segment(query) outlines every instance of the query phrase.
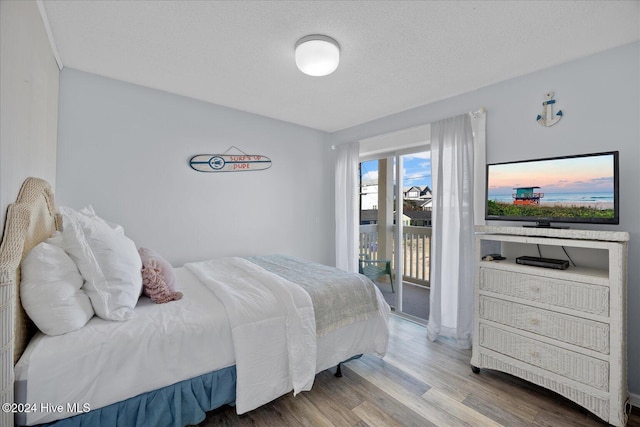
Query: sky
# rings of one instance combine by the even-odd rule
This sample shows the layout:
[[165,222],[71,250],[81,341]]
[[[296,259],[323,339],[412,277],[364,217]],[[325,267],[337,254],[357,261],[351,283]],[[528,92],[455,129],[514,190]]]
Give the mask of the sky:
[[[613,175],[612,156],[593,156],[585,157],[541,161],[535,162],[522,162],[490,166],[492,170],[489,177],[490,194],[511,194],[514,187],[533,186],[541,187],[541,191],[550,193],[563,192],[613,192]],[[403,169],[404,173],[403,188],[415,186],[432,188],[430,151],[403,156]],[[362,162],[362,179],[363,185],[378,184],[378,160]],[[394,165],[394,180],[395,178],[395,163]]]
[[[403,184],[403,188],[414,186],[418,186],[422,188],[425,186],[432,188],[431,175],[431,166],[430,151],[412,154],[403,156],[403,169],[404,175]],[[362,162],[362,181],[363,185],[378,184],[378,160]],[[395,178],[395,161],[394,163],[394,180]]]
[[489,194],[506,194],[511,193],[514,187],[539,186],[540,190],[548,193],[589,192],[613,192],[613,167],[612,156],[595,156],[575,158],[493,165],[489,166]]

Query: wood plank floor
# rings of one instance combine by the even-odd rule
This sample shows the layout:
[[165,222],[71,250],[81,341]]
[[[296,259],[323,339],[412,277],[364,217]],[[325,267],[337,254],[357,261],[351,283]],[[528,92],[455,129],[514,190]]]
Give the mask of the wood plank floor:
[[[343,378],[335,378],[333,369],[318,374],[312,390],[293,397],[291,393],[239,417],[234,408],[226,406],[210,412],[200,426],[206,427],[219,426],[444,426],[460,427],[497,426],[600,427],[608,425],[589,412],[556,394],[506,374],[483,369],[479,375],[471,373],[469,362],[471,354],[469,350],[459,350],[451,342],[428,342],[425,327],[392,315],[390,323],[391,339],[388,354],[382,359],[371,354],[343,365]],[[640,427],[640,408],[633,408],[628,427]]]

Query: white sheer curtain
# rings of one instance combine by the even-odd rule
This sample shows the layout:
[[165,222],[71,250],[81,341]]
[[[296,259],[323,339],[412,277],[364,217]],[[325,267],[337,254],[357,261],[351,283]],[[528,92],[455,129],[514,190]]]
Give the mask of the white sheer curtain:
[[439,335],[456,339],[460,348],[471,348],[474,308],[473,304],[474,292],[473,280],[474,266],[474,141],[470,114],[465,114],[436,122],[431,124],[431,146],[433,210],[432,218],[430,313],[428,323],[428,338],[434,341]]
[[336,251],[336,267],[347,271],[358,272],[359,225],[358,220],[358,193],[359,141],[343,144],[336,147],[335,190]]

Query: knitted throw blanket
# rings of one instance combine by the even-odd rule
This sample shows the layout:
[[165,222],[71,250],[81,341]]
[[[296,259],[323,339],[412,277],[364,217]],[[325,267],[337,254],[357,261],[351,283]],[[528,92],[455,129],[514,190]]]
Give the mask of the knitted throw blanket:
[[247,256],[245,259],[281,277],[302,287],[311,297],[315,315],[317,336],[322,336],[339,328],[353,323],[357,321],[367,320],[372,316],[377,315],[380,308],[376,297],[375,286],[369,279],[361,275],[347,272],[331,267],[286,255]]

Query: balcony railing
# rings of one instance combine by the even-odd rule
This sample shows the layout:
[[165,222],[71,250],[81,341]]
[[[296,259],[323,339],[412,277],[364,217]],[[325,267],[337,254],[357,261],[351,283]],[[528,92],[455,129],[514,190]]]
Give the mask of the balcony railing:
[[[403,230],[402,243],[404,255],[403,260],[403,280],[409,282],[429,286],[430,262],[431,227],[415,226],[404,226]],[[378,254],[378,225],[360,225],[360,254],[366,254],[372,259],[376,259],[385,258],[384,254]],[[394,255],[392,258],[392,266],[395,270],[395,230],[393,239],[394,249]]]

